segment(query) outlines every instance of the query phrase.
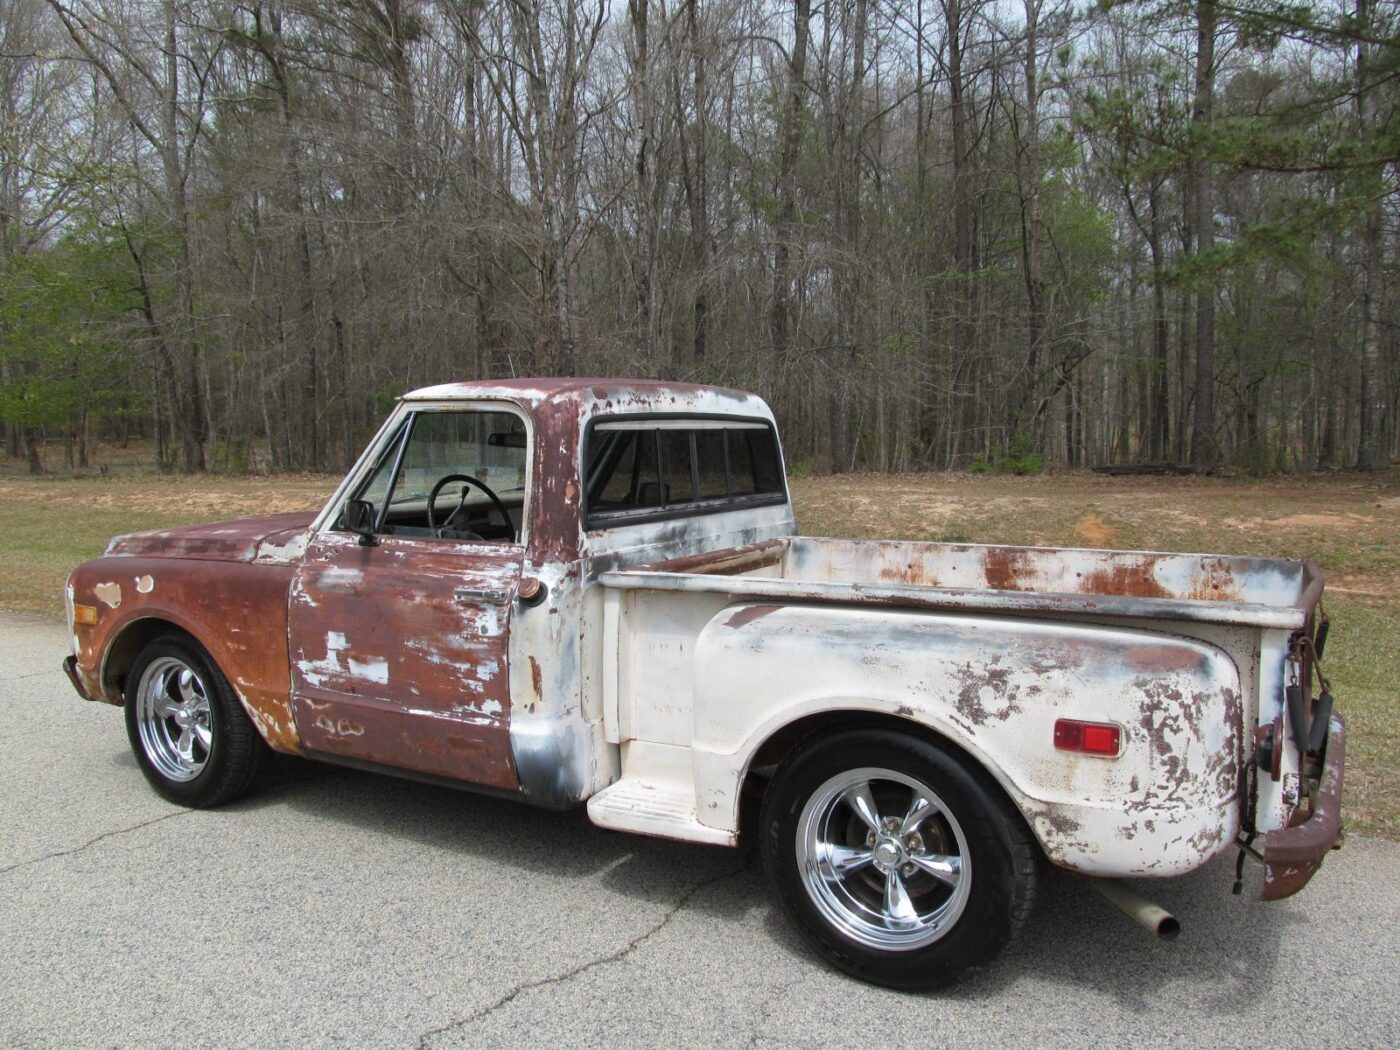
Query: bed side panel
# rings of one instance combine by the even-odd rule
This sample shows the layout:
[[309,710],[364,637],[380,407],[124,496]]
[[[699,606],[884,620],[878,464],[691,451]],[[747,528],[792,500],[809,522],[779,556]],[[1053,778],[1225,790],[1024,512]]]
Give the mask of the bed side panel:
[[[1030,823],[1052,862],[1098,875],[1175,874],[1198,867],[1234,839],[1238,825],[1240,680],[1232,660],[1211,645],[1163,634],[1083,624],[974,616],[749,604],[728,607],[712,620],[697,639],[694,723],[699,821],[728,828],[736,823],[738,789],[754,751],[772,732],[805,715],[836,709],[876,711],[922,723],[966,750],[1002,785]],[[1061,717],[1115,723],[1122,729],[1123,751],[1115,760],[1057,751],[1053,745],[1054,722]]]

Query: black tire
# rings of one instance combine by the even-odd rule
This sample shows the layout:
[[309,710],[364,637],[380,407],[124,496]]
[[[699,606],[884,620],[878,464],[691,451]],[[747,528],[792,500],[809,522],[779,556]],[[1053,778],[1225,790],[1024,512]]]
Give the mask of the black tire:
[[139,652],[126,682],[125,717],[130,744],[144,776],[160,795],[173,802],[196,808],[216,807],[242,796],[254,786],[268,754],[268,748],[248,718],[220,669],[202,648],[186,636],[171,633],[152,640]]
[[[822,958],[861,980],[901,990],[922,991],[942,987],[996,958],[1024,924],[1034,900],[1040,853],[1026,822],[994,783],[965,760],[917,736],[875,728],[816,738],[798,746],[777,770],[765,796],[760,823],[764,866],[779,905]],[[906,825],[919,789],[937,796],[918,821]],[[875,822],[861,819],[862,797],[875,801]]]

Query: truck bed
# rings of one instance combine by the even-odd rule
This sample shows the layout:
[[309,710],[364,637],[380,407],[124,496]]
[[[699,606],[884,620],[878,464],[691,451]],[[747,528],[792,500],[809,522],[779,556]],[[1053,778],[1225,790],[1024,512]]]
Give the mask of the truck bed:
[[[796,713],[768,709],[788,697],[821,711],[835,706],[890,712],[922,721],[977,753],[1026,815],[1052,862],[1089,874],[1153,875],[1187,870],[1230,846],[1244,816],[1241,771],[1260,727],[1276,727],[1282,758],[1274,776],[1260,776],[1254,806],[1257,829],[1266,832],[1296,824],[1300,807],[1298,750],[1282,714],[1291,635],[1309,627],[1324,586],[1321,571],[1306,561],[1220,555],[784,537],[602,572],[604,647],[600,678],[607,741],[623,745],[622,778],[589,806],[596,823],[711,842],[734,831],[735,799],[705,793],[745,769],[744,740],[765,738]],[[1117,763],[1076,762],[1069,774],[1044,755],[1055,716],[1121,724],[1129,742]],[[1017,690],[1037,701],[1023,706],[997,700]],[[885,685],[884,700],[866,702]]]

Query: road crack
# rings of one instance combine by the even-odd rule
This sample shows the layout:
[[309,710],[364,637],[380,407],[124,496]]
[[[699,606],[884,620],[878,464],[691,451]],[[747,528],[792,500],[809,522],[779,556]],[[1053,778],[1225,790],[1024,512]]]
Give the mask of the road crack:
[[[105,832],[77,846],[17,862],[0,869],[0,877],[16,870],[79,853],[106,840],[135,832],[173,818],[201,812],[198,808],[182,808],[128,827]],[[283,793],[283,789],[306,783],[329,779],[343,775],[338,769],[328,772],[303,776],[287,780],[257,793],[255,801],[265,801]]]
[[191,809],[176,810],[129,827],[108,831],[72,848],[54,852],[19,862],[0,869],[0,875],[5,875],[19,869],[46,862],[55,859],[80,853],[106,840],[138,831],[164,821],[189,814],[196,811]]
[[52,675],[62,673],[62,667],[34,672],[5,679],[5,683],[22,681],[48,675]]
[[431,1039],[478,1021],[508,1006],[520,997],[539,988],[562,984],[594,969],[622,961],[651,939],[663,931],[694,897],[704,890],[744,874],[748,867],[746,857],[745,862],[735,869],[701,881],[690,888],[669,908],[659,921],[615,951],[604,956],[588,960],[559,974],[523,983],[503,995],[487,1006],[468,1015],[422,1033],[419,1038],[419,1050],[428,1050]]

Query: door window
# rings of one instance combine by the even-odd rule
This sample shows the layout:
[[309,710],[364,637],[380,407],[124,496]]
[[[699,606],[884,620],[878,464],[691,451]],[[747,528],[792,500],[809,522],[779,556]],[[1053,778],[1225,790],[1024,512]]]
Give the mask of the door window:
[[354,497],[374,504],[376,532],[387,535],[456,540],[516,541],[521,533],[529,447],[523,420],[507,411],[425,411],[413,413],[384,448]]

